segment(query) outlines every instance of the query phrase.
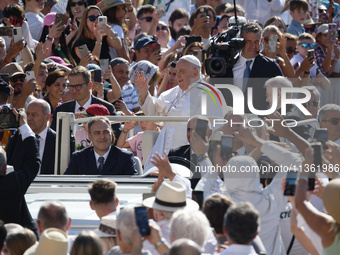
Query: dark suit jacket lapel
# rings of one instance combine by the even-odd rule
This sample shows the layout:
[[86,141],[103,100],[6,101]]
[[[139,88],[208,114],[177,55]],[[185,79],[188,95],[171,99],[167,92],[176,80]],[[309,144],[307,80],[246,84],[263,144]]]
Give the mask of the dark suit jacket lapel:
[[86,174],[95,175],[99,175],[100,173],[98,171],[97,164],[94,152],[94,148],[92,146],[90,150],[88,150],[88,155],[87,153],[85,161],[86,163],[86,168],[89,169],[89,173]]
[[261,62],[261,58],[259,55],[255,57],[253,65],[249,76],[250,78],[252,77],[256,77],[259,68],[262,68],[260,62]]
[[53,154],[55,151],[55,149],[53,149],[53,146],[55,146],[55,141],[54,141],[52,132],[48,128],[45,144],[44,151],[42,159],[41,172],[41,173],[46,174],[54,174],[45,171],[45,167],[46,168],[52,163],[50,162],[53,158]]
[[114,171],[116,165],[118,161],[117,156],[117,154],[116,154],[113,146],[111,146],[111,148],[107,158],[104,164],[103,169],[101,174],[103,175],[107,174],[109,175],[116,174],[116,171]]

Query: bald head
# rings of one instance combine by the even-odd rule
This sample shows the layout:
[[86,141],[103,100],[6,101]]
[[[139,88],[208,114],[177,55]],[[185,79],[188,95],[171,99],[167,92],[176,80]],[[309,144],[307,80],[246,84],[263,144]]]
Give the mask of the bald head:
[[169,252],[169,255],[200,255],[201,253],[201,249],[199,245],[191,240],[190,239],[182,238],[183,239],[179,239],[173,242],[171,248]]

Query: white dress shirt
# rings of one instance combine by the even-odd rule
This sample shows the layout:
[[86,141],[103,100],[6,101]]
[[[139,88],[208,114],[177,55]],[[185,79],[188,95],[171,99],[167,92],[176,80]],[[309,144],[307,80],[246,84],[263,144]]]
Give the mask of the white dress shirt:
[[94,150],[95,159],[96,159],[97,168],[98,168],[100,164],[98,160],[100,156],[101,157],[104,157],[104,161],[103,164],[105,164],[107,158],[111,148],[110,146],[109,149],[103,156],[101,156]]
[[239,58],[233,67],[233,70],[232,68],[234,78],[233,80],[233,84],[242,90],[243,86],[243,80],[244,72],[246,68],[246,63],[248,60],[252,60],[252,62],[250,65],[250,70],[252,69],[254,62],[255,58],[249,59],[244,58],[242,55],[241,53]]
[[84,107],[82,108],[87,109],[87,106],[88,108],[91,104],[92,97],[90,96],[87,102],[82,106],[77,102],[79,101],[76,101],[75,108],[74,112],[76,113],[81,112],[79,109],[80,107]]

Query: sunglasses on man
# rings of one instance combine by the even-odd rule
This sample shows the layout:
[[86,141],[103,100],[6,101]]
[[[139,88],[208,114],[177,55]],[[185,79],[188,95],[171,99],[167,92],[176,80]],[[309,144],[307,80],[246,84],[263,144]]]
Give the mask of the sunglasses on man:
[[154,17],[149,17],[151,16],[147,17],[140,18],[140,20],[144,20],[145,18],[146,22],[151,22],[153,18]]
[[24,82],[25,80],[25,75],[16,75],[18,76],[14,76],[10,78],[11,81],[15,83],[19,80],[20,82]]
[[315,45],[314,43],[309,43],[311,44],[305,43],[301,43],[298,45],[300,45],[304,48],[308,48],[309,46],[310,49],[314,49]]

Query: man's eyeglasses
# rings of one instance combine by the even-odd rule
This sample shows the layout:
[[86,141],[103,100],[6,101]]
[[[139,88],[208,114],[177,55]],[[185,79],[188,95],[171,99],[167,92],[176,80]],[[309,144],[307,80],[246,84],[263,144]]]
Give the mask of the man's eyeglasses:
[[292,54],[292,53],[296,54],[297,53],[296,48],[290,47],[286,47],[286,51],[288,54]]
[[316,32],[316,27],[306,27],[304,28],[306,33],[311,33]]
[[326,13],[327,13],[327,9],[318,9],[319,14]]
[[88,82],[84,82],[83,84],[69,85],[67,85],[67,88],[71,91],[75,90],[74,89],[78,91],[80,91],[82,88],[82,86],[88,84]]
[[15,83],[19,80],[20,82],[24,82],[25,80],[25,75],[17,75],[19,76],[14,76],[10,78],[11,81]]
[[309,46],[310,49],[314,49],[315,45],[314,43],[309,43],[311,44],[305,43],[301,43],[298,45],[300,45],[304,48],[308,48]]
[[154,17],[149,17],[151,16],[147,17],[140,18],[140,20],[144,20],[145,18],[146,22],[151,22],[153,18]]
[[157,26],[156,30],[157,32],[161,30],[167,31],[168,29],[168,27],[166,26]]
[[338,124],[340,120],[340,118],[333,118],[329,120],[323,120],[323,122],[330,122],[334,125],[338,125]]
[[94,22],[98,19],[99,15],[98,16],[92,15],[91,15],[87,17],[91,22]]
[[84,4],[84,2],[83,1],[79,1],[77,2],[71,2],[70,5],[71,7],[75,7],[77,4],[79,6],[83,6]]
[[306,107],[311,106],[315,107],[319,106],[319,102],[317,101],[310,101],[312,102],[303,103],[303,106]]

